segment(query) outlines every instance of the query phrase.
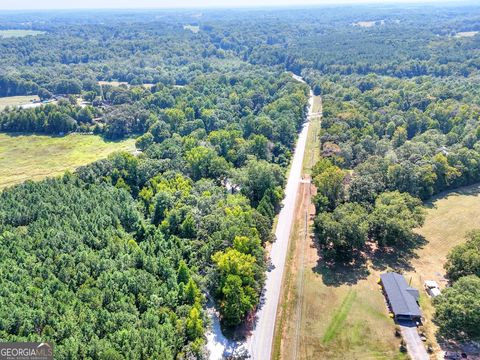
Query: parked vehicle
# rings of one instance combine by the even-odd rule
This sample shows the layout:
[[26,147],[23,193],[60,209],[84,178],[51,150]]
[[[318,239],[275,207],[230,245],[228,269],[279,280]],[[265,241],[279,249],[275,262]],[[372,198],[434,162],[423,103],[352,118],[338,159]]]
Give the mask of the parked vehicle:
[[430,280],[426,280],[424,283],[424,287],[428,295],[432,297],[435,297],[441,294],[441,290],[440,290],[438,285],[436,281]]

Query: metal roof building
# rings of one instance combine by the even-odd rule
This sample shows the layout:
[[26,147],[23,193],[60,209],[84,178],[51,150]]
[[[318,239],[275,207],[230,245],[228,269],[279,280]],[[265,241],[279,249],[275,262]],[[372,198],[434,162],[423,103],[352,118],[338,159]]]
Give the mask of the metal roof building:
[[416,320],[421,318],[421,311],[418,304],[419,294],[418,290],[410,287],[407,283],[404,277],[400,274],[392,272],[381,274],[381,282],[386,296],[396,320]]

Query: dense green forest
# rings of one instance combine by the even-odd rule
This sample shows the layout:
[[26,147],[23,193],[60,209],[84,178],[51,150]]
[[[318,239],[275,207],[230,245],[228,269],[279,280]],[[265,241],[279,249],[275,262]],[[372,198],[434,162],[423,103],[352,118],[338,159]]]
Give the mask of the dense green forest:
[[[20,263],[4,261],[4,271],[14,268],[15,278],[3,280],[5,294],[2,300],[2,338],[11,340],[48,339],[56,345],[56,357],[69,358],[75,354],[79,358],[204,358],[205,292],[216,299],[225,325],[238,325],[258,303],[266,267],[263,245],[271,238],[271,227],[283,195],[284,175],[298,131],[305,118],[308,87],[296,81],[288,74],[244,65],[239,73],[205,74],[183,87],[158,87],[141,93],[137,101],[106,108],[76,106],[67,100],[31,109],[8,109],[2,113],[5,129],[51,133],[74,131],[100,131],[107,139],[142,134],[137,140],[137,146],[144,151],[140,156],[118,154],[84,167],[60,179],[22,185],[5,190],[1,198],[1,234],[5,243],[4,254],[15,252],[18,259],[29,257]],[[233,194],[227,188],[227,183],[240,189]],[[100,123],[93,122],[93,114],[103,116]],[[80,351],[79,346],[87,339],[90,345]],[[19,291],[23,286],[32,289],[20,296]],[[61,119],[68,119],[69,129],[62,124]]]
[[[72,132],[100,134],[110,141],[134,136],[141,155],[116,154],[55,179],[21,184],[0,192],[1,313],[0,338],[5,341],[43,340],[54,342],[58,359],[205,359],[206,299],[214,298],[225,326],[239,326],[258,305],[267,265],[264,244],[272,239],[273,220],[280,208],[285,177],[298,133],[306,117],[309,86],[294,80],[288,71],[302,75],[315,93],[323,97],[322,158],[313,169],[312,179],[317,189],[315,227],[322,254],[329,264],[357,262],[372,243],[384,250],[405,248],[414,238],[412,230],[425,220],[421,202],[442,191],[480,181],[480,139],[479,36],[457,36],[480,30],[480,9],[476,6],[412,7],[329,7],[308,9],[238,10],[123,12],[52,12],[0,13],[0,29],[32,29],[46,32],[35,36],[0,38],[0,96],[37,94],[43,101],[57,99],[33,108],[8,107],[0,113],[0,131],[60,135]],[[455,307],[478,294],[478,233],[461,249],[453,251],[446,268],[453,285],[437,302],[437,320],[452,330],[444,335],[458,337],[460,327],[468,336],[479,338],[475,323],[449,316]],[[184,25],[198,25],[198,33]],[[357,23],[371,20],[368,28]]]
[[[322,7],[307,9],[238,10],[233,12],[218,10],[203,11],[199,18],[197,11],[159,12],[81,12],[0,14],[1,28],[32,28],[47,32],[43,35],[0,39],[0,61],[3,70],[0,79],[0,96],[35,93],[41,90],[60,93],[75,93],[94,90],[98,80],[124,81],[133,85],[153,83],[184,85],[199,75],[228,67],[229,61],[245,61],[283,68],[299,73],[303,70],[315,69],[324,74],[355,74],[366,75],[370,73],[400,77],[411,77],[429,75],[440,77],[451,75],[466,77],[477,73],[480,65],[478,58],[478,37],[456,37],[458,33],[480,30],[476,6],[412,6],[408,7],[388,6],[382,8],[364,7]],[[367,21],[375,22],[373,27],[353,26],[356,22]],[[196,33],[182,27],[192,23],[200,28]]]
[[[444,190],[480,182],[480,157],[479,98],[475,79],[461,79],[422,77],[410,80],[370,75],[366,77],[350,76],[334,79],[330,76],[322,77],[312,72],[313,81],[319,84],[324,100],[324,119],[322,123],[322,153],[326,159],[317,165],[314,179],[319,192],[316,201],[317,209],[332,210],[346,202],[358,204],[367,210],[375,211],[379,197],[386,192],[397,191],[424,200]],[[378,229],[370,229],[370,236],[379,237]],[[419,218],[408,226],[414,227],[422,223]],[[394,233],[391,240],[399,241],[399,233]],[[324,221],[320,218],[318,224],[319,229],[324,227]],[[379,219],[371,219],[371,223],[378,227]],[[331,239],[326,235],[321,237],[328,244]],[[406,226],[407,220],[396,217]],[[352,213],[359,208],[351,208]]]

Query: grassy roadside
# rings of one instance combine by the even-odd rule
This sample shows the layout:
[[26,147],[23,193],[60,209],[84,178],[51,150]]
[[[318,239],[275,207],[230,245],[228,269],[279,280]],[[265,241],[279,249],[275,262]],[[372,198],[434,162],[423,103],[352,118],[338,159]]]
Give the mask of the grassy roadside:
[[[307,139],[305,154],[303,161],[303,173],[304,177],[310,175],[312,167],[318,160],[320,156],[320,144],[319,139],[321,127],[321,116],[315,116],[311,121],[308,134]],[[322,101],[320,96],[314,96],[312,108],[314,113],[320,113],[322,108]]]
[[[320,144],[317,140],[320,133],[320,117],[312,120],[309,126],[309,131],[307,137],[306,148],[302,166],[303,166],[303,172],[302,176],[309,175],[312,167],[316,162],[320,155]],[[322,101],[320,96],[314,96],[312,108],[314,113],[321,112]],[[274,219],[272,227],[272,232],[274,233],[277,226],[278,220],[278,213]],[[288,179],[290,173],[291,165],[291,161],[286,171],[285,178]],[[296,231],[292,229],[293,233]],[[267,245],[267,249],[269,248]]]
[[[294,223],[288,249],[282,288],[280,297],[281,301],[278,308],[272,352],[272,358],[277,359],[283,345],[282,340],[288,335],[284,332],[288,328],[287,324],[292,312],[295,308],[298,301],[298,296],[290,290],[294,285],[293,282],[298,281],[297,266],[294,265],[298,260],[297,256],[299,251],[297,247],[300,242],[300,237],[305,237],[305,233],[300,231],[304,226],[304,218],[301,211],[296,212],[297,217]],[[320,117],[316,117],[311,120],[307,137],[305,153],[303,161],[303,172],[302,176],[306,177],[310,172],[320,153],[320,144],[318,140],[318,136],[320,129]],[[300,193],[297,199],[296,209],[300,209],[304,207],[303,202],[305,199],[305,189],[302,185],[299,190]],[[321,110],[321,97],[315,96],[313,102],[313,106],[317,112]]]
[[0,189],[9,186],[28,180],[39,180],[49,176],[61,175],[66,170],[71,170],[99,159],[104,158],[116,151],[131,151],[135,149],[134,140],[130,139],[118,142],[106,142],[100,136],[72,134],[62,137],[55,137],[35,135],[9,135],[0,133]]
[[[394,325],[387,312],[383,296],[379,290],[377,280],[380,272],[372,270],[368,273],[355,274],[341,269],[334,273],[322,268],[310,229],[313,221],[314,209],[310,201],[310,191],[305,191],[309,184],[302,184],[297,207],[297,215],[290,243],[282,289],[281,302],[278,310],[272,359],[407,359],[406,355],[402,354],[398,351],[400,340],[394,336]],[[313,120],[309,132],[304,162],[304,173],[307,178],[320,153],[320,144],[318,140],[320,118]],[[306,227],[305,212],[309,214]]]

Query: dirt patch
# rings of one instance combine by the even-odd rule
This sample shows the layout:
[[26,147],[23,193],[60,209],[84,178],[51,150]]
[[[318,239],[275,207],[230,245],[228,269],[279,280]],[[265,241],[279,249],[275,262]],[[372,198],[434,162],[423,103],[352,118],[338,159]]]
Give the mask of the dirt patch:
[[0,111],[4,109],[4,108],[8,106],[13,107],[24,105],[28,105],[33,104],[34,101],[38,101],[40,100],[37,95],[30,95],[26,96],[18,96],[4,97],[0,97]]

